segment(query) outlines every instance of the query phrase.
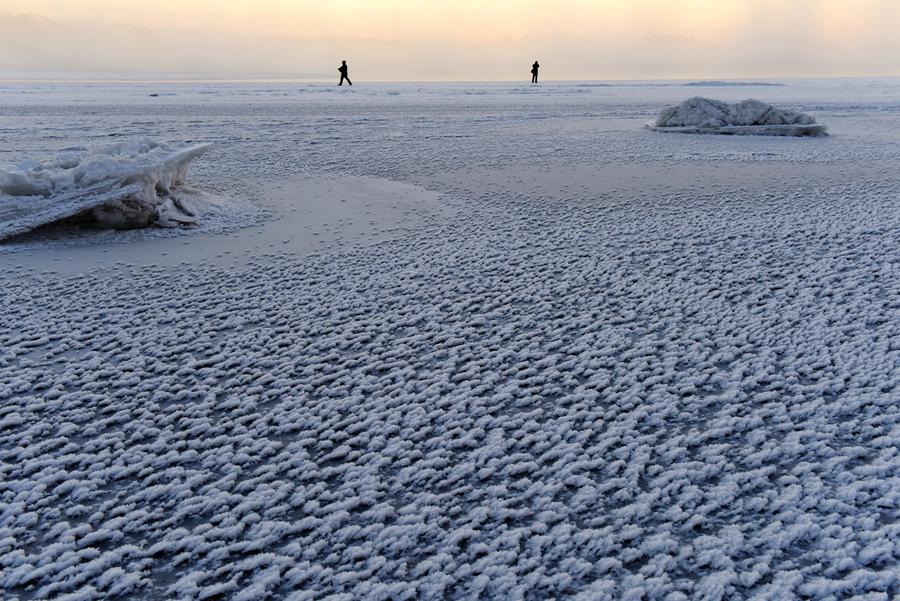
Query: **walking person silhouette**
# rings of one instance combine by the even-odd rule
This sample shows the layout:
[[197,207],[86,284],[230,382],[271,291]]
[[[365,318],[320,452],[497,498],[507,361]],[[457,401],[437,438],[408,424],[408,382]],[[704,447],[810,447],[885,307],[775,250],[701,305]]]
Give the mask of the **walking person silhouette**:
[[342,60],[342,64],[338,70],[341,74],[340,81],[338,85],[342,86],[345,79],[350,86],[354,85],[353,84],[348,75],[348,68],[346,60]]
[[538,83],[538,74],[540,66],[537,60],[536,60],[532,66],[531,72],[532,74],[532,83]]

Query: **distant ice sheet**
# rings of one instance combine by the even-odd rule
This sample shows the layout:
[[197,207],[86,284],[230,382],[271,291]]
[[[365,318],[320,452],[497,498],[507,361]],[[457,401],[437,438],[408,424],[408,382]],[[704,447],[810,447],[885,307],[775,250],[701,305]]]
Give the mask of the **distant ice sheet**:
[[713,80],[706,80],[704,81],[696,81],[683,84],[686,87],[783,87],[786,84],[769,82],[735,81]]

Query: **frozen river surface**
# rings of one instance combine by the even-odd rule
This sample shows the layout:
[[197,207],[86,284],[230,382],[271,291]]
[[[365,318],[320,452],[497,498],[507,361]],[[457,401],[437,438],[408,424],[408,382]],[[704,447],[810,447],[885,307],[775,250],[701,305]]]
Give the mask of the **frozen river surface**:
[[[551,83],[535,87],[501,84],[327,86],[259,83],[0,84],[0,165],[125,138],[213,142],[217,148],[194,167],[194,183],[243,207],[199,230],[38,237],[0,246],[0,585],[3,599],[279,599],[888,600],[900,593],[900,81],[834,80],[767,86]],[[659,135],[642,128],[661,108],[697,94],[734,101],[749,97],[814,114],[833,134],[823,139]]]

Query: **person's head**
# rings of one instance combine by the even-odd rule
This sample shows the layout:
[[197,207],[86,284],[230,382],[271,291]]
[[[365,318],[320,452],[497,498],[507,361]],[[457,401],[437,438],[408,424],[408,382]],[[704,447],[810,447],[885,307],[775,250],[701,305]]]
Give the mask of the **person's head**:
[[345,65],[346,65],[346,60],[342,60],[342,64]]

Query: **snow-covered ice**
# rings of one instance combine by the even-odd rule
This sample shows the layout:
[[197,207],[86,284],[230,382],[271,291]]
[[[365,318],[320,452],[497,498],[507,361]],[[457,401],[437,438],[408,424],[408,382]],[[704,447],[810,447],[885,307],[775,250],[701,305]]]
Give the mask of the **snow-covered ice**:
[[692,133],[704,133],[805,136],[820,136],[826,134],[826,128],[822,125],[816,124],[815,118],[806,113],[778,108],[758,100],[747,99],[734,104],[703,97],[693,97],[673,106],[663,109],[650,127],[657,131]]
[[[832,139],[662,136],[643,128],[644,118],[677,101],[678,85],[439,85],[354,86],[353,90],[278,84],[0,87],[4,164],[102,141],[112,131],[171,142],[215,141],[215,160],[197,162],[191,178],[205,189],[266,209],[244,229],[107,233],[73,241],[37,237],[0,245],[0,595],[9,599],[811,599],[895,599],[900,592],[900,255],[899,86],[896,82],[789,82],[766,93],[779,106],[812,110],[831,126]],[[744,92],[724,87],[716,93],[734,103]]]

